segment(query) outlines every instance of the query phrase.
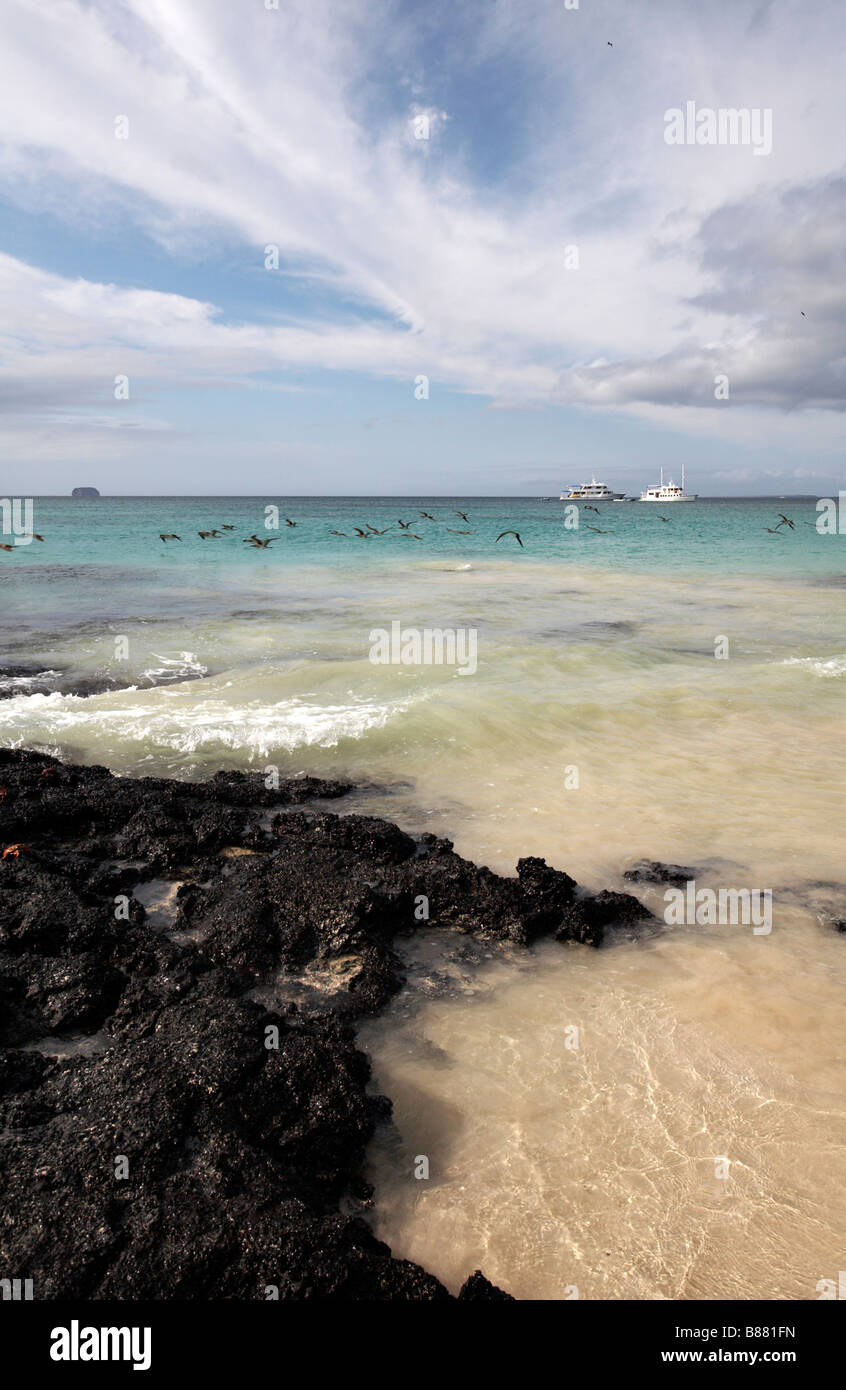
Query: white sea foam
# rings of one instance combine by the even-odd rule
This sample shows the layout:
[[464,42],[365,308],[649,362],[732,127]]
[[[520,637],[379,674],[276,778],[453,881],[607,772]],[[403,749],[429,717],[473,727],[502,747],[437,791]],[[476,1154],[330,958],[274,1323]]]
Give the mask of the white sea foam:
[[93,747],[138,743],[147,749],[162,748],[185,754],[226,750],[241,752],[250,760],[281,750],[290,752],[299,747],[335,748],[344,739],[359,739],[372,730],[379,729],[423,696],[390,701],[362,698],[342,704],[321,705],[294,698],[272,703],[251,702],[238,707],[218,698],[194,701],[187,693],[166,689],[143,693],[143,703],[126,699],[140,692],[123,691],[87,699],[57,694],[14,697],[0,705],[0,740],[10,746],[31,746],[35,743],[91,743]]
[[45,669],[39,672],[27,675],[10,677],[5,675],[0,675],[0,691],[9,690],[24,693],[31,686],[60,677],[61,672],[53,669]]
[[782,664],[788,666],[798,666],[805,667],[818,676],[824,678],[837,678],[846,674],[846,655],[826,659],[810,657],[793,657],[785,659]]
[[192,676],[203,676],[207,674],[209,668],[200,662],[194,653],[186,651],[180,653],[177,658],[169,658],[153,652],[154,657],[163,664],[159,667],[150,667],[141,672],[140,679],[150,680],[156,683],[171,682],[178,682]]

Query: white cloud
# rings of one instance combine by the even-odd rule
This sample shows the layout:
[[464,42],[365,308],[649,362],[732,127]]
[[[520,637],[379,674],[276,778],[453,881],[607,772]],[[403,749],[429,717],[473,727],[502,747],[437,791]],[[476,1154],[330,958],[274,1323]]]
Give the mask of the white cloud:
[[[484,141],[484,105],[472,133],[422,93],[419,31],[406,9],[351,0],[285,0],[279,11],[215,0],[131,0],[126,6],[59,0],[46,12],[35,0],[7,0],[0,113],[7,138],[0,155],[0,178],[30,205],[57,206],[58,190],[75,181],[92,208],[109,199],[170,250],[221,229],[241,240],[245,261],[261,265],[264,245],[275,242],[295,267],[347,296],[335,319],[230,323],[212,305],[183,296],[52,276],[6,258],[1,262],[3,399],[16,398],[18,411],[103,405],[102,393],[118,371],[160,387],[296,366],[351,370],[400,379],[426,373],[432,381],[514,404],[553,400],[650,413],[654,421],[708,418],[707,430],[736,437],[742,407],[754,407],[756,427],[782,437],[781,408],[842,409],[846,395],[834,348],[844,322],[842,200],[831,195],[840,164],[843,10],[814,15],[799,4],[613,4],[571,11],[542,0],[531,13],[516,0],[466,7],[455,58],[469,85],[485,64],[520,64],[531,134],[519,180],[481,184],[461,150]],[[701,105],[772,106],[775,148],[770,158],[753,158],[751,149],[667,147],[663,112],[690,99]],[[728,372],[734,388],[730,410],[705,409],[716,371]],[[408,129],[412,114],[431,116],[433,134],[423,160]],[[383,91],[390,73],[414,72],[395,108]],[[801,218],[803,196],[819,211],[814,228]],[[578,244],[580,269],[566,269],[565,247]],[[128,116],[130,139],[115,140],[114,120]],[[349,302],[384,315],[352,318]],[[434,9],[436,19],[448,25],[452,9]]]

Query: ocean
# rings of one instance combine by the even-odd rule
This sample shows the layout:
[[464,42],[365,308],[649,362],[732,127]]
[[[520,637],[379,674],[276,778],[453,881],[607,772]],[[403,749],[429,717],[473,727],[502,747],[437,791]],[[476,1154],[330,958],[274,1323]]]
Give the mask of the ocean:
[[[455,1288],[473,1267],[520,1298],[815,1298],[819,1280],[837,1277],[846,1247],[846,1101],[843,1090],[846,891],[839,865],[843,827],[846,537],[817,532],[815,498],[709,499],[681,505],[602,504],[568,528],[561,502],[514,498],[169,498],[34,499],[34,530],[46,538],[1,554],[0,743],[107,766],[120,774],[204,778],[223,767],[347,777],[360,788],[345,806],[449,837],[461,854],[508,874],[522,855],[540,855],[590,888],[631,889],[622,873],[642,856],[692,867],[698,885],[772,891],[772,932],[757,935],[741,924],[677,926],[599,951],[543,944],[527,952],[471,947],[464,938],[428,931],[408,943],[409,987],[359,1035],[396,1113],[369,1152],[376,1234]],[[373,633],[400,628],[474,632],[477,668],[372,661]],[[664,887],[637,889],[660,917]],[[249,534],[278,537],[265,551],[242,543]],[[427,1180],[410,1177],[419,1154],[430,1160]],[[279,531],[265,529],[266,507],[279,506]],[[234,527],[203,542],[197,531]]]

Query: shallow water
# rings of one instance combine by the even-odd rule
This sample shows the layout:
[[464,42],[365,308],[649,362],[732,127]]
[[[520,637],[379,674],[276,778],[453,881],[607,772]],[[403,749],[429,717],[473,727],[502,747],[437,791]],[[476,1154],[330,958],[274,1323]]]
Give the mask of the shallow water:
[[[509,954],[463,970],[459,983],[443,981],[443,944],[433,932],[414,949],[412,983],[386,1016],[364,1026],[360,1039],[375,1060],[375,1084],[394,1099],[394,1125],[381,1130],[370,1152],[370,1176],[378,1193],[374,1230],[400,1255],[418,1261],[456,1290],[475,1267],[518,1298],[657,1299],[815,1299],[817,1282],[839,1270],[846,1237],[842,1001],[844,944],[786,911],[767,940],[733,928],[686,932],[598,951],[541,944],[523,960]],[[414,1177],[421,1155],[429,1159],[429,1179]]]
[[[446,536],[445,500],[289,501],[298,521],[269,552],[254,553],[237,538],[260,527],[263,505],[254,499],[202,500],[165,499],[116,499],[92,506],[37,500],[37,526],[48,542],[27,547],[0,570],[7,660],[64,681],[114,678],[134,687],[95,695],[13,693],[0,701],[0,740],[131,773],[203,777],[225,766],[344,776],[369,788],[334,810],[359,808],[449,836],[461,853],[509,874],[522,854],[540,854],[590,887],[623,887],[622,869],[641,855],[694,866],[701,883],[773,890],[774,928],[768,937],[738,927],[683,929],[599,952],[546,946],[464,965],[460,989],[430,990],[434,958],[425,958],[395,1011],[366,1032],[380,1085],[395,1099],[397,1133],[382,1135],[373,1152],[379,1234],[454,1285],[477,1266],[520,1297],[562,1297],[571,1284],[585,1297],[816,1297],[815,1283],[841,1269],[846,1241],[843,1079],[846,938],[830,924],[846,907],[841,870],[846,649],[841,610],[846,538],[817,535],[813,502],[790,502],[795,533],[767,535],[785,501],[704,503],[679,508],[661,525],[648,507],[616,505],[611,536],[565,533],[558,504],[456,498],[475,524],[473,537]],[[402,626],[475,628],[479,670],[370,663],[371,630]],[[439,517],[420,544],[391,536],[359,544],[328,536],[329,527],[412,516],[420,507]],[[187,522],[211,526],[225,514],[240,524],[230,543],[189,542]],[[409,1154],[433,1159],[428,1183],[410,1178]],[[494,535],[515,524],[527,547],[505,551]],[[183,550],[163,546],[154,532],[183,528]],[[565,1025],[583,1030],[578,1052],[563,1047]],[[730,1158],[729,1179],[714,1177],[714,1156]]]

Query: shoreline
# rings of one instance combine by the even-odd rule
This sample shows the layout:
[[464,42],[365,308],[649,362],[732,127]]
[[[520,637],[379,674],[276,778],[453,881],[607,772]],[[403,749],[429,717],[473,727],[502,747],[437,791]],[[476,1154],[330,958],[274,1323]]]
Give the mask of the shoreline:
[[[370,1061],[356,1045],[355,1023],[379,1012],[405,981],[394,938],[439,926],[526,946],[542,938],[597,947],[612,927],[636,934],[656,921],[636,897],[622,893],[584,893],[570,876],[534,857],[519,860],[515,879],[503,877],[455,855],[450,841],[428,834],[412,837],[388,820],[325,810],[355,789],[351,783],[300,776],[269,790],[260,774],[225,771],[204,782],[116,776],[101,766],[77,766],[37,753],[0,749],[0,996],[3,1002],[0,1069],[4,1267],[33,1280],[36,1298],[199,1299],[446,1299],[452,1295],[421,1267],[395,1258],[365,1223],[374,1195],[361,1176],[367,1143],[392,1110],[389,1098],[369,1095]],[[470,1268],[459,1298],[510,1298]],[[305,973],[320,986],[304,998],[297,979]]]

